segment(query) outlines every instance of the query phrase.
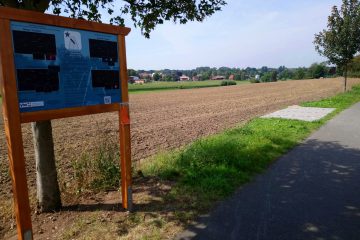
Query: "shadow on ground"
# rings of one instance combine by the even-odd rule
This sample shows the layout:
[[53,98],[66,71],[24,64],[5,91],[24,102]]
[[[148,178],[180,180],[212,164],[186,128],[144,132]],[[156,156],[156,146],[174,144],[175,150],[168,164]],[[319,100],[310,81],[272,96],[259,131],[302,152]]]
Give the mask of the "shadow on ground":
[[187,231],[179,235],[177,239],[264,239],[268,240],[295,239],[314,239],[318,240],[325,239],[343,240],[360,239],[360,145],[358,149],[345,147],[336,142],[325,142],[312,139],[297,147],[281,158],[263,175],[237,192],[233,197],[222,203],[210,214],[199,218],[197,224],[189,227]]
[[[188,231],[178,237],[180,239],[273,239],[279,240],[284,239],[357,239],[360,234],[360,158],[360,149],[346,148],[335,142],[322,142],[315,140],[309,140],[304,144],[297,147],[274,163],[266,172],[236,192],[234,196],[218,205],[211,214],[200,217],[195,225],[191,225]],[[34,227],[36,239],[45,239],[53,233],[44,231],[56,226],[60,229],[62,224],[64,229],[69,228],[69,222],[79,219],[84,219],[71,237],[75,239],[79,232],[84,232],[95,224],[99,227],[106,227],[111,224],[115,226],[114,237],[120,237],[125,236],[138,228],[141,224],[145,225],[144,229],[149,228],[163,229],[170,222],[181,227],[186,227],[199,212],[192,205],[192,200],[199,201],[195,196],[190,196],[179,199],[168,198],[174,182],[148,177],[135,178],[134,187],[135,212],[130,214],[122,209],[120,200],[121,196],[120,192],[109,192],[98,198],[64,206],[60,213],[50,215],[42,214],[36,217]],[[274,143],[285,141],[281,139],[271,139]],[[53,222],[48,219],[58,219]]]

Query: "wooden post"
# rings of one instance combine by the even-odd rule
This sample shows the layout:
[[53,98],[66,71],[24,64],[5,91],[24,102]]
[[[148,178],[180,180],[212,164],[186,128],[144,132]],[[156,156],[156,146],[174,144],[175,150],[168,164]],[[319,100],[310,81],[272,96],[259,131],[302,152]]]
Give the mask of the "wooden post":
[[119,117],[120,123],[119,127],[120,133],[120,143],[121,165],[121,181],[122,199],[122,203],[123,207],[129,211],[132,211],[133,206],[132,201],[132,192],[131,161],[131,146],[130,123],[129,108],[128,85],[128,79],[126,57],[125,36],[118,35],[118,46],[120,69],[120,79],[121,83],[122,101],[119,113]]
[[5,19],[0,19],[0,73],[3,114],[5,131],[7,142],[9,161],[13,186],[14,205],[17,225],[18,237],[19,240],[33,240],[31,218],[25,164],[21,127],[19,107],[17,93],[17,89],[13,54],[12,39],[10,27],[10,21]]

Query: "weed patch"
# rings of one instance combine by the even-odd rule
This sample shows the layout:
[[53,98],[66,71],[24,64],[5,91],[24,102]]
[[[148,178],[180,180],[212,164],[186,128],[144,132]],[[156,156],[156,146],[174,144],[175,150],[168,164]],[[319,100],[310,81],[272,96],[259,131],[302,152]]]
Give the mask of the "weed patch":
[[114,143],[106,143],[104,140],[95,151],[93,154],[83,153],[80,158],[75,160],[72,164],[73,172],[73,179],[75,180],[76,188],[76,192],[93,191],[91,190],[99,191],[103,191],[114,190],[119,188],[120,175],[119,158],[119,153],[118,144]]

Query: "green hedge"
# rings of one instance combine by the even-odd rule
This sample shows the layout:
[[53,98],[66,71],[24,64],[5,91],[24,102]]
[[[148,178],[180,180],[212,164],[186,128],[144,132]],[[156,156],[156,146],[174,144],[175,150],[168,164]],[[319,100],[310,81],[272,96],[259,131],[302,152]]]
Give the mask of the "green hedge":
[[234,81],[230,80],[226,81],[228,80],[226,80],[221,82],[221,86],[225,86],[236,85],[238,84]]

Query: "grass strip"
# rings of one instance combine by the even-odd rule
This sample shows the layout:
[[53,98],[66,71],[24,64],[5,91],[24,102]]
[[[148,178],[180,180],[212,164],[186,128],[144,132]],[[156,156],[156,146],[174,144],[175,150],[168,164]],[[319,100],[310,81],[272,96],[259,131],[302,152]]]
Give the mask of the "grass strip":
[[[222,82],[223,81],[213,80],[210,80],[206,81],[200,81],[178,82],[154,82],[137,85],[138,84],[129,84],[129,93],[136,93],[155,92],[167,90],[186,89],[204,88],[215,87],[220,87]],[[249,83],[249,81],[237,81],[237,84],[242,84]]]
[[266,170],[271,163],[298,144],[327,121],[341,111],[360,101],[360,86],[356,86],[351,91],[319,101],[302,103],[303,106],[316,107],[326,107],[337,108],[334,112],[321,120],[312,122],[293,120],[256,118],[242,126],[236,127],[219,134],[198,140],[183,149],[156,155],[141,165],[141,170],[145,176],[155,177],[176,182],[168,197],[174,200],[179,201],[196,211],[208,210],[215,202],[228,196],[241,185],[248,182],[256,175]]

